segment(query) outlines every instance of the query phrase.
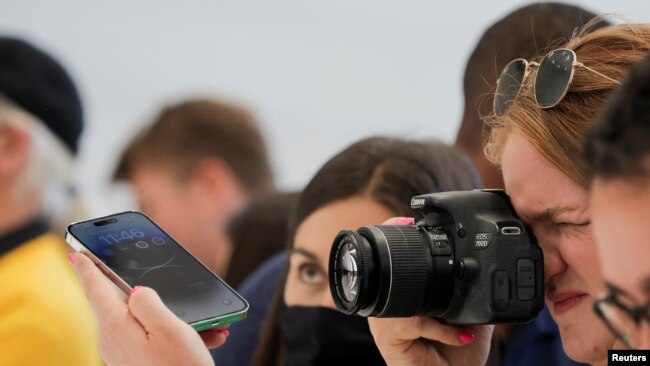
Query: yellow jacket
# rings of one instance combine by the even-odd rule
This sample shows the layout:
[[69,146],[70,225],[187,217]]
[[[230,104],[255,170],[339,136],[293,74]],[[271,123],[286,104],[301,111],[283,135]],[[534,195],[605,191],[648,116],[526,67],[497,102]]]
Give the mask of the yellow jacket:
[[51,234],[45,234],[21,245],[0,257],[0,366],[25,365],[101,365],[98,351],[98,331],[96,321],[81,287],[67,259],[66,247],[62,240]]

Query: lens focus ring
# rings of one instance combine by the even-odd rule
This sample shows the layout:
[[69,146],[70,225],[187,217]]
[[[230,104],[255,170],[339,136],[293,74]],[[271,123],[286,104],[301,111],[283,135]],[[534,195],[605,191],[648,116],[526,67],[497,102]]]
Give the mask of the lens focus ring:
[[416,313],[423,304],[425,296],[428,272],[427,268],[426,253],[424,245],[427,245],[415,226],[377,226],[386,237],[389,244],[392,275],[390,289],[385,307],[380,316],[387,317],[405,316]]

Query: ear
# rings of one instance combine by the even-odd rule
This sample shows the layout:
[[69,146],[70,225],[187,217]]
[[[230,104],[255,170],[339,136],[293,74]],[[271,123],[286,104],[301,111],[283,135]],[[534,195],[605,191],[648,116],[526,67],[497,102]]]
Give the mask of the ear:
[[234,173],[228,164],[222,160],[217,158],[205,158],[197,164],[194,177],[195,181],[207,199],[214,200],[211,202],[223,202],[240,190],[239,183]]
[[19,175],[24,169],[28,162],[31,139],[30,134],[23,128],[9,124],[0,129],[0,179],[4,180]]

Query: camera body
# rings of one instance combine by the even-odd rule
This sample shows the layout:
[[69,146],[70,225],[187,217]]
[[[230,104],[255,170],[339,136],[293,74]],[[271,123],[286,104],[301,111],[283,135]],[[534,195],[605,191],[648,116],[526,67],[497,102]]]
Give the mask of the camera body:
[[543,255],[532,232],[518,219],[507,195],[499,189],[437,193],[412,197],[411,208],[422,214],[423,219],[410,226],[393,226],[387,225],[364,227],[356,231],[342,231],[337,235],[330,254],[329,274],[331,292],[338,309],[349,314],[380,317],[403,317],[421,315],[436,317],[449,324],[521,323],[532,320],[544,306]]

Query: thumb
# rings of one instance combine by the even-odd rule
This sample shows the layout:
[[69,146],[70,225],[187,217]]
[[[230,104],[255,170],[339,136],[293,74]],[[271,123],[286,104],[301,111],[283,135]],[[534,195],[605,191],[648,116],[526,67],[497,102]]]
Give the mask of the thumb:
[[128,301],[128,306],[131,313],[145,329],[149,333],[164,333],[177,331],[179,323],[184,324],[177,316],[170,311],[162,301],[157,293],[153,289],[146,287],[136,286],[132,291]]

